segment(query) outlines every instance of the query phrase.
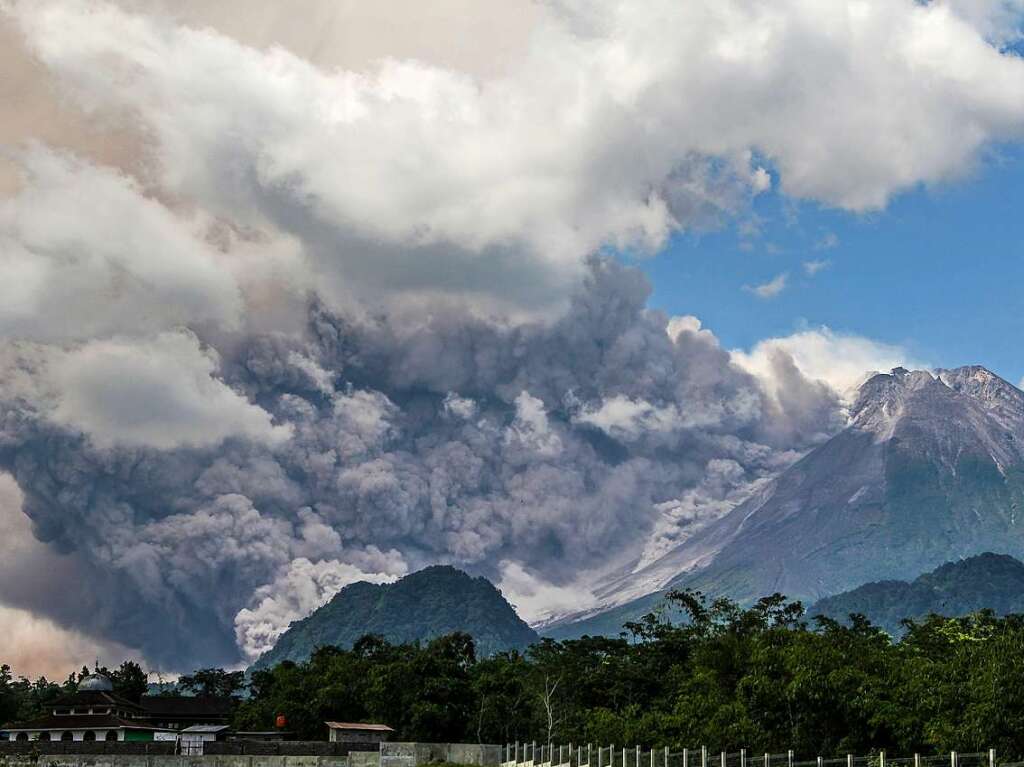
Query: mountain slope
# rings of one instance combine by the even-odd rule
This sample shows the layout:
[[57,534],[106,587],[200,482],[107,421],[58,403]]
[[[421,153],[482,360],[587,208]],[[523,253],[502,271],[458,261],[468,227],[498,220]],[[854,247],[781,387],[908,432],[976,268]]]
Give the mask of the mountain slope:
[[1009,556],[986,553],[960,561],[948,563],[911,581],[884,581],[869,583],[850,591],[821,600],[808,611],[810,615],[821,614],[844,622],[852,612],[863,614],[892,634],[901,633],[900,621],[905,618],[922,618],[932,613],[957,617],[988,607],[1001,615],[1024,612],[1024,563]]
[[378,634],[395,643],[430,639],[457,631],[467,632],[475,638],[478,655],[488,655],[505,649],[524,648],[538,639],[537,634],[524,622],[496,588],[485,578],[474,578],[459,570],[446,566],[433,566],[409,575],[392,584],[377,585],[364,582],[354,583],[344,588],[328,603],[303,620],[293,623],[272,649],[259,658],[253,668],[270,667],[284,660],[301,661],[307,659],[316,647],[327,645],[349,647],[364,634]]
[[[872,377],[860,388],[847,428],[794,464],[758,493],[650,566],[664,569],[667,561],[679,574],[668,584],[749,601],[776,591],[809,602],[879,579],[911,579],[944,563],[988,551],[1024,556],[1024,525],[1020,519],[1024,495],[1024,393],[983,368],[974,366],[932,373],[899,369]],[[580,622],[564,621],[545,630],[552,635],[569,636],[593,630],[605,620],[599,615]],[[650,595],[615,609],[620,616],[628,619],[652,604]]]

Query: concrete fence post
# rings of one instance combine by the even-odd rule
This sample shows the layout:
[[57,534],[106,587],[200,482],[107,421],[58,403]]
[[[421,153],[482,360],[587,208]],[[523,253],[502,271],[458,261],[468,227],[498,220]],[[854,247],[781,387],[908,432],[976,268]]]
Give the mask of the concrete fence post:
[[[847,767],[854,767],[854,755],[852,754],[847,754]],[[920,765],[915,765],[915,767],[920,767]]]
[[793,750],[788,750],[787,755],[787,767],[793,767],[794,759],[794,754]]
[[885,767],[886,763],[886,753],[884,749],[879,752],[879,767]]
[[950,751],[950,767],[957,767],[958,763],[958,757],[956,751]]
[[[689,760],[688,758],[689,754],[687,748],[683,748],[682,757],[683,762],[682,767],[689,767]],[[668,749],[666,746],[666,767],[668,767]]]
[[763,754],[763,767],[770,767],[770,754],[766,752],[766,753]]
[[921,767],[921,757],[919,753],[915,753],[914,756],[914,767]]
[[746,749],[740,748],[740,767],[747,767],[746,758]]
[[727,767],[727,754],[724,750],[720,754],[720,767]]
[[989,749],[988,756],[989,767],[995,767],[996,763],[996,751],[993,747],[993,749]]
[[708,767],[708,752],[706,746],[701,746],[701,767]]
[[817,767],[823,767],[823,757],[819,755],[818,757],[817,755]]

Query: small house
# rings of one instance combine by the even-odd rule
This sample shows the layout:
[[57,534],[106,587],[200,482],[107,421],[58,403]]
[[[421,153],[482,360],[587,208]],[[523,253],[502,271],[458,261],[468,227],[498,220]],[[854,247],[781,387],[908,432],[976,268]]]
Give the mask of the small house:
[[225,725],[194,725],[180,730],[180,746],[181,754],[187,756],[198,756],[203,755],[206,743],[222,741],[227,738],[229,727]]

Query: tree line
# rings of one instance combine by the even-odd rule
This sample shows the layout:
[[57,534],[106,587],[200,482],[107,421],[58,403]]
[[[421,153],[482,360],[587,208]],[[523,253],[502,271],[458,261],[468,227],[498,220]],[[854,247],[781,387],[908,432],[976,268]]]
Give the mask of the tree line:
[[[791,749],[804,755],[866,753],[879,749],[901,754],[996,749],[1002,757],[1024,759],[1024,616],[998,617],[986,611],[959,618],[935,616],[907,622],[898,641],[857,614],[844,624],[822,617],[807,619],[801,605],[774,594],[745,609],[727,599],[709,600],[695,591],[670,593],[667,607],[683,612],[685,620],[670,622],[667,608],[627,624],[620,637],[588,637],[558,642],[547,638],[525,651],[477,657],[471,636],[456,633],[425,643],[393,644],[374,636],[363,637],[350,649],[322,646],[304,663],[289,662],[251,673],[243,691],[241,676],[210,668],[184,679],[195,690],[223,683],[220,693],[239,693],[233,725],[240,730],[270,730],[280,714],[299,739],[325,739],[325,720],[381,722],[392,726],[401,740],[507,743],[517,741],[633,744],[775,753]],[[47,694],[46,685],[11,680],[7,671],[0,685],[0,715],[11,688],[21,690],[20,712],[28,710]]]

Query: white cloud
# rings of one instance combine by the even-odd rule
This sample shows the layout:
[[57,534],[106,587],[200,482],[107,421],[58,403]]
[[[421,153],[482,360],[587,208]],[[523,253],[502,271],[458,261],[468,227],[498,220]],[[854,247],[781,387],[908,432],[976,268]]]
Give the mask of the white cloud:
[[230,327],[239,324],[242,306],[240,290],[226,260],[196,235],[199,223],[180,220],[158,202],[144,196],[137,184],[124,175],[34,146],[21,156],[27,180],[16,197],[0,201],[0,335],[37,339],[86,338],[115,331],[140,332],[165,329],[186,322],[211,322]]
[[500,578],[497,584],[503,595],[515,608],[520,617],[528,623],[535,624],[542,623],[563,614],[579,612],[591,606],[595,601],[592,593],[587,587],[577,583],[559,586],[546,581],[517,562],[507,560],[500,563]]
[[811,379],[824,381],[837,393],[845,395],[862,382],[867,374],[873,371],[886,371],[901,365],[911,368],[922,368],[928,365],[914,359],[908,350],[902,347],[851,334],[839,333],[825,327],[798,332],[786,337],[765,339],[748,351],[736,350],[731,353],[734,362],[763,380],[771,391],[776,387],[772,356],[780,351],[789,356],[803,375]]
[[99,446],[143,446],[166,449],[184,446],[208,446],[234,436],[275,443],[289,437],[289,428],[273,426],[269,413],[245,399],[215,377],[217,360],[215,352],[201,349],[195,335],[179,332],[161,334],[142,342],[126,340],[93,341],[56,356],[51,363],[51,378],[56,390],[57,402],[51,418],[58,423],[84,432]]
[[830,250],[839,246],[840,242],[839,237],[833,232],[827,232],[815,243],[815,249],[820,250]]
[[258,588],[253,596],[253,607],[240,610],[235,618],[235,630],[239,646],[250,660],[254,660],[271,648],[292,622],[304,618],[327,602],[345,586],[360,581],[375,583],[392,582],[406,573],[406,567],[395,551],[386,556],[378,551],[374,564],[381,570],[368,572],[355,565],[335,560],[313,562],[304,558],[295,559],[283,568],[274,582]]
[[543,401],[524,390],[515,399],[515,416],[513,421],[505,430],[504,444],[541,456],[553,457],[562,451],[562,442],[558,435],[551,427]]
[[743,289],[763,299],[771,299],[776,297],[784,291],[787,286],[788,278],[788,273],[781,273],[769,281],[761,284],[753,285],[744,285]]
[[826,259],[821,259],[817,260],[811,260],[803,262],[802,266],[806,274],[811,277],[815,276],[820,272],[827,268],[831,265],[831,261]]
[[478,410],[478,405],[473,399],[462,397],[454,392],[448,392],[444,399],[442,407],[445,414],[463,420],[470,420],[475,416]]
[[561,3],[539,16],[526,52],[507,73],[477,76],[416,62],[389,60],[368,72],[325,71],[282,49],[254,50],[207,29],[180,28],[163,17],[128,15],[108,4],[83,0],[8,0],[6,5],[41,58],[80,103],[95,110],[128,110],[152,131],[161,185],[211,211],[259,227],[282,227],[303,237],[326,291],[339,296],[432,292],[536,306],[558,299],[580,274],[580,258],[603,245],[656,249],[678,228],[698,226],[740,209],[769,182],[753,150],[773,163],[783,193],[857,211],[883,207],[892,195],[919,184],[943,182],[969,170],[986,142],[1018,138],[1024,125],[1024,62],[991,46],[984,35],[996,11],[967,12],[967,5],[888,0],[836,3],[796,0],[751,6],[740,1],[679,3],[657,0],[638,8],[610,3]]

